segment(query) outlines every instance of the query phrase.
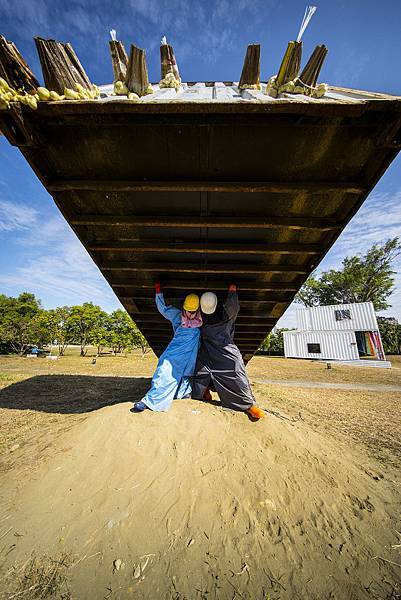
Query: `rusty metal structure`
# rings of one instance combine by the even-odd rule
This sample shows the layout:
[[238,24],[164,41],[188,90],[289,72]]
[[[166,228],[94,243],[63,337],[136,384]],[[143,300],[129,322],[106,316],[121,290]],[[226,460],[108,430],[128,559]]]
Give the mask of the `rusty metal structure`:
[[178,303],[187,292],[212,290],[222,295],[232,281],[239,285],[241,308],[236,330],[236,341],[246,360],[250,358],[291,302],[296,292],[328,251],[401,148],[401,97],[331,87],[323,99],[285,95],[275,100],[260,90],[239,91],[237,83],[184,83],[178,93],[175,89],[159,90],[137,102],[109,95],[110,86],[103,86],[100,100],[40,103],[37,112],[17,105],[0,113],[0,130],[19,148],[157,355],[161,353],[171,336],[171,325],[158,314],[154,304],[154,282],[161,279],[167,297]]

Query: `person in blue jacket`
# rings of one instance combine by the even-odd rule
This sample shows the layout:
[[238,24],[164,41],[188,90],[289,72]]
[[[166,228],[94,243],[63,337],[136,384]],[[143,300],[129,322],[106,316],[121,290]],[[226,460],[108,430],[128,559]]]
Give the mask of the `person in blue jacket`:
[[151,387],[142,400],[136,403],[131,412],[141,412],[148,408],[154,411],[168,411],[174,398],[190,397],[192,391],[189,376],[193,376],[200,340],[200,327],[202,323],[199,297],[195,294],[190,294],[186,296],[181,310],[172,306],[166,305],[160,283],[156,283],[156,304],[159,311],[165,318],[171,321],[174,332],[174,337],[160,357],[152,381]]

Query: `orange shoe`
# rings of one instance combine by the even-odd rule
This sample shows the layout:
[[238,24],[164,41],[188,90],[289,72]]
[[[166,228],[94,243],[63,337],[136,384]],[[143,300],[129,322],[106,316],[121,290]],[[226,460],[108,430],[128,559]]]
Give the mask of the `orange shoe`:
[[252,421],[256,421],[264,417],[265,417],[265,412],[261,409],[255,405],[251,406],[246,412],[248,416]]

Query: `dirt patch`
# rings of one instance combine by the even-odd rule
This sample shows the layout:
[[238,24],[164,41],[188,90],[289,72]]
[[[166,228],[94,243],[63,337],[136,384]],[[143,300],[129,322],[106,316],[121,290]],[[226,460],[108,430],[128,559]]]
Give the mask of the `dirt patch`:
[[[0,422],[4,436],[0,502],[0,589],[7,591],[8,600],[21,588],[8,588],[10,573],[19,571],[26,590],[33,576],[44,581],[60,555],[74,558],[59,574],[65,589],[53,591],[49,598],[168,599],[175,600],[212,599],[329,600],[396,599],[401,593],[401,529],[399,519],[401,490],[397,458],[400,452],[399,395],[323,390],[287,389],[256,384],[254,388],[259,404],[270,411],[264,420],[252,424],[243,414],[223,411],[218,405],[188,400],[175,401],[169,413],[130,413],[131,402],[140,398],[150,382],[145,373],[152,370],[155,358],[149,356],[136,371],[111,375],[101,364],[95,377],[91,364],[79,363],[76,356],[56,365],[59,370],[87,369],[82,373],[40,371],[39,362],[26,373],[6,371],[0,398]],[[263,359],[257,372],[260,379],[268,363]],[[24,572],[22,565],[31,565],[33,550],[38,561]],[[294,376],[289,368],[285,378]]]

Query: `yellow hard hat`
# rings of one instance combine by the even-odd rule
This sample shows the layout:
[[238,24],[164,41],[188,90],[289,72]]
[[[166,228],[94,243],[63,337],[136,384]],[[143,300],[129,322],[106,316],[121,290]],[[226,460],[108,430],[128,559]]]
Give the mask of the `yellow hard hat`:
[[198,310],[200,303],[199,296],[196,294],[188,294],[185,299],[183,306],[184,310],[186,310],[190,312],[194,312]]

